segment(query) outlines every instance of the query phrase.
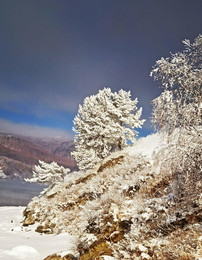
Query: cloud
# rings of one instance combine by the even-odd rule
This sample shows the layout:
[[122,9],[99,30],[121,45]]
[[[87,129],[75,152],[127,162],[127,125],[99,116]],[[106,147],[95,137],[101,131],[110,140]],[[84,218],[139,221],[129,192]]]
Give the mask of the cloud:
[[25,136],[38,137],[58,137],[71,139],[73,138],[73,134],[72,133],[58,128],[42,127],[37,125],[23,124],[15,123],[11,121],[3,119],[0,118],[0,132],[3,133],[13,134]]

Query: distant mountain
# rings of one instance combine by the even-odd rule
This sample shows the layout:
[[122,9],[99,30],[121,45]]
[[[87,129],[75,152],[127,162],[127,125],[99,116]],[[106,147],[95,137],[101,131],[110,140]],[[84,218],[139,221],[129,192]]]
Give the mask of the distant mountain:
[[0,134],[0,166],[7,177],[12,179],[17,178],[23,179],[32,175],[33,166],[37,164],[39,160],[44,160],[42,161],[49,162],[56,161],[58,164],[71,169],[76,169],[76,164],[70,154],[73,149],[73,142],[69,140],[49,139],[26,137],[4,134]]
[[63,157],[64,158],[71,158],[72,160],[71,153],[74,149],[74,144],[73,140],[71,140],[60,138],[42,138],[26,137],[26,141],[27,140],[40,146],[41,146],[52,154]]

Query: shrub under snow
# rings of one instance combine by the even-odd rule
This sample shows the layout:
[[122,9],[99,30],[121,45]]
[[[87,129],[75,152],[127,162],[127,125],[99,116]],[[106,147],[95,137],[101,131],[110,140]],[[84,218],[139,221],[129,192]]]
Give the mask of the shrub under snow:
[[70,171],[70,169],[68,168],[64,168],[63,166],[59,166],[56,162],[49,163],[51,164],[39,160],[39,164],[41,165],[35,166],[35,171],[33,171],[33,177],[29,179],[25,179],[25,181],[32,183],[33,182],[43,183],[47,184],[56,183],[64,180],[64,178]]

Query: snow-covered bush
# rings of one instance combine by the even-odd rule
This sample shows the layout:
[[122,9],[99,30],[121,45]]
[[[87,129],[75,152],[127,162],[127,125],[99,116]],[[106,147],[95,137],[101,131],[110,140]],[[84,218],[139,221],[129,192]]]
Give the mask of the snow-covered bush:
[[170,134],[164,134],[163,137],[167,142],[165,145],[160,147],[155,153],[155,160],[159,167],[161,167],[164,172],[166,171],[182,173],[183,172],[193,172],[194,170],[200,173],[202,169],[201,163],[202,157],[202,140],[185,129],[181,129],[177,128]]
[[182,52],[178,52],[173,54],[171,52],[171,57],[161,59],[157,61],[151,72],[151,76],[153,76],[154,80],[159,80],[164,90],[160,96],[153,100],[153,113],[152,120],[157,129],[168,132],[172,132],[176,128],[188,128],[197,132],[198,130],[198,126],[201,125],[201,110],[202,106],[201,97],[202,71],[202,35],[199,35],[192,44],[188,39],[183,41],[185,48]]
[[99,91],[98,94],[85,98],[83,104],[79,106],[78,113],[74,119],[74,126],[73,130],[76,134],[74,142],[76,149],[72,154],[76,160],[80,169],[92,168],[97,163],[113,152],[126,146],[128,140],[134,142],[137,133],[133,128],[140,128],[144,121],[145,120],[140,120],[142,109],[137,110],[137,99],[131,101],[131,93],[123,90],[113,93],[110,88],[105,88]]
[[191,133],[185,129],[181,129],[177,128],[170,134],[164,133],[163,138],[168,142],[156,150],[154,154],[154,159],[156,167],[156,171],[160,176],[168,172],[170,176],[169,178],[173,180],[174,183],[171,192],[176,196],[183,193],[183,189],[187,192],[191,192],[191,189],[196,186],[197,181],[200,185],[200,181],[202,169],[201,160],[202,162],[202,141],[200,137]]
[[35,166],[35,171],[33,171],[33,177],[30,179],[25,179],[25,181],[30,182],[36,182],[40,183],[51,184],[59,181],[63,181],[65,176],[70,172],[70,169],[68,168],[64,168],[63,166],[59,166],[56,162],[49,163],[51,164],[39,160],[39,164],[41,165]]

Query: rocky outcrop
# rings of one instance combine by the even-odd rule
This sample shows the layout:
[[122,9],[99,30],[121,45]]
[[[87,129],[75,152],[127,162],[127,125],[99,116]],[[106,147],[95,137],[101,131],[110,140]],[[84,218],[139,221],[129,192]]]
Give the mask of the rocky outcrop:
[[36,216],[34,216],[34,212],[33,210],[27,211],[29,210],[25,210],[23,213],[23,214],[25,218],[25,220],[23,222],[23,226],[27,226],[35,224],[36,219],[37,221]]
[[58,254],[55,254],[51,255],[45,258],[44,260],[77,260],[79,259],[75,257],[71,254],[68,254],[64,256],[56,255]]

